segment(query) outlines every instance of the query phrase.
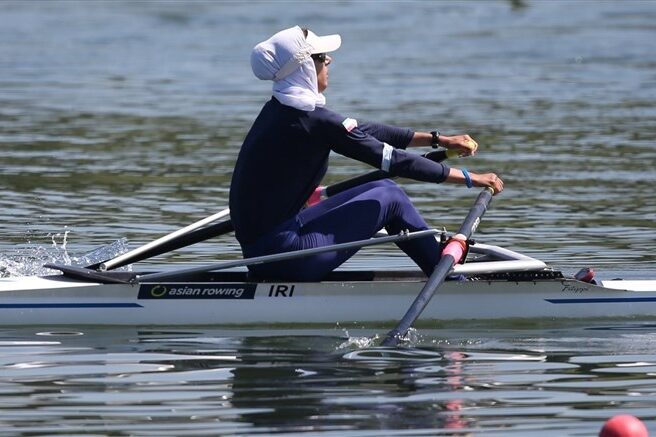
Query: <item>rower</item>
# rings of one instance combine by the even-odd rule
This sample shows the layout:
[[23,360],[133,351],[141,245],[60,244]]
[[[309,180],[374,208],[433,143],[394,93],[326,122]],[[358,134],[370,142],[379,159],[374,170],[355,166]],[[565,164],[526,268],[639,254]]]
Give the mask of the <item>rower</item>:
[[[342,243],[371,237],[384,227],[390,234],[429,229],[426,223],[403,190],[391,180],[374,181],[352,188],[306,208],[305,204],[326,173],[330,151],[358,160],[395,176],[436,183],[449,182],[468,186],[491,187],[496,194],[503,190],[503,181],[494,173],[479,174],[447,166],[406,151],[408,147],[431,146],[455,150],[462,156],[474,155],[479,145],[468,135],[444,136],[437,131],[419,132],[378,123],[365,122],[326,109],[324,92],[328,86],[328,70],[333,60],[329,54],[341,47],[340,35],[319,36],[308,30],[296,26],[277,33],[270,38],[256,45],[251,54],[252,71],[260,79],[273,81],[273,97],[265,104],[245,138],[233,172],[230,194],[231,217],[243,254],[247,258]],[[248,267],[257,277],[302,281],[320,280],[354,254],[357,248],[274,263],[255,265]],[[440,259],[440,245],[432,236],[397,244],[428,276]]]

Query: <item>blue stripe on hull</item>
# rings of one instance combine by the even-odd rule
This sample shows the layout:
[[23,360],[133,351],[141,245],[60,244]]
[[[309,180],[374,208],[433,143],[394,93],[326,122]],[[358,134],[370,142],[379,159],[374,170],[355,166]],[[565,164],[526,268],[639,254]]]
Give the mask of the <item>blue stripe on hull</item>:
[[34,304],[26,303],[18,303],[14,304],[0,304],[0,309],[26,309],[49,308],[122,308],[142,308],[141,305],[134,303],[32,303]]
[[650,302],[656,302],[656,297],[627,297],[623,298],[592,298],[570,299],[544,299],[548,302],[555,304],[573,304],[596,303],[627,303]]

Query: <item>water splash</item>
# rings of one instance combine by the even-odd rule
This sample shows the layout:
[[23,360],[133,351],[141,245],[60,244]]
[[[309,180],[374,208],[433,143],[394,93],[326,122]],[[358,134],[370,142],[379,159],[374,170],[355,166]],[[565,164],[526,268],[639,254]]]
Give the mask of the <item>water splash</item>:
[[341,327],[338,322],[334,328],[342,331],[347,340],[338,345],[336,349],[338,351],[346,349],[350,350],[354,348],[359,349],[367,348],[375,346],[375,344],[379,339],[378,335],[376,334],[370,337],[364,336],[360,337],[356,336],[352,336],[349,332],[347,328]]
[[[338,323],[335,329],[341,329],[347,339],[337,347],[337,351],[348,349],[366,349],[376,347],[381,339],[378,333],[371,336],[362,336],[360,337],[351,335],[347,328],[341,327]],[[404,347],[409,348],[416,347],[421,343],[423,338],[416,329],[411,327],[404,336],[399,337],[399,344]]]
[[88,265],[97,263],[117,256],[128,251],[128,242],[126,238],[122,238],[111,243],[100,247],[90,252],[82,254],[71,254],[67,247],[70,230],[66,230],[62,233],[47,234],[53,243],[49,246],[38,245],[20,249],[8,255],[0,255],[0,277],[44,275],[55,273],[52,269],[48,269],[42,266],[48,263],[68,265]]
[[400,344],[409,347],[413,347],[418,345],[422,341],[422,337],[416,329],[411,326],[404,335],[398,337]]
[[348,336],[347,340],[340,344],[337,348],[337,350],[352,349],[363,349],[367,348],[374,347],[379,338],[377,334],[372,337],[362,337]]

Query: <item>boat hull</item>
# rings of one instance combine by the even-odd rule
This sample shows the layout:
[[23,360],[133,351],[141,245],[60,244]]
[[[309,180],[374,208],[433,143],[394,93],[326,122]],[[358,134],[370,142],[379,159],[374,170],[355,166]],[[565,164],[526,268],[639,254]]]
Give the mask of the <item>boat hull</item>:
[[[101,284],[65,279],[60,276],[0,279],[0,325],[219,325],[224,326],[278,324],[344,323],[355,322],[367,327],[400,319],[423,286],[423,277],[408,277],[385,280],[346,280],[311,283],[224,281],[209,280],[132,284]],[[421,321],[484,320],[519,318],[566,318],[647,317],[656,315],[656,281],[606,281],[599,286],[570,279],[547,279],[543,280],[483,280],[447,281],[426,308],[421,317]]]

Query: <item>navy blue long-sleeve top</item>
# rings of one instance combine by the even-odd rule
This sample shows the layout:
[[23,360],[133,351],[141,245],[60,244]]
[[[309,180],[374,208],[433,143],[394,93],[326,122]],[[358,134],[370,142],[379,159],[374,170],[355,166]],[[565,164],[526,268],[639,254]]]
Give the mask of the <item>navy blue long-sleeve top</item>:
[[444,181],[450,172],[448,166],[405,151],[414,134],[412,130],[375,123],[361,123],[324,108],[317,107],[314,111],[304,111],[283,105],[274,98],[265,104],[246,137],[239,154],[232,177],[229,203],[231,219],[234,225],[236,237],[242,245],[252,243],[286,220],[298,214],[314,190],[319,185],[327,170],[330,151],[364,162],[374,167],[388,171],[391,176],[401,176],[421,181],[439,183]]

